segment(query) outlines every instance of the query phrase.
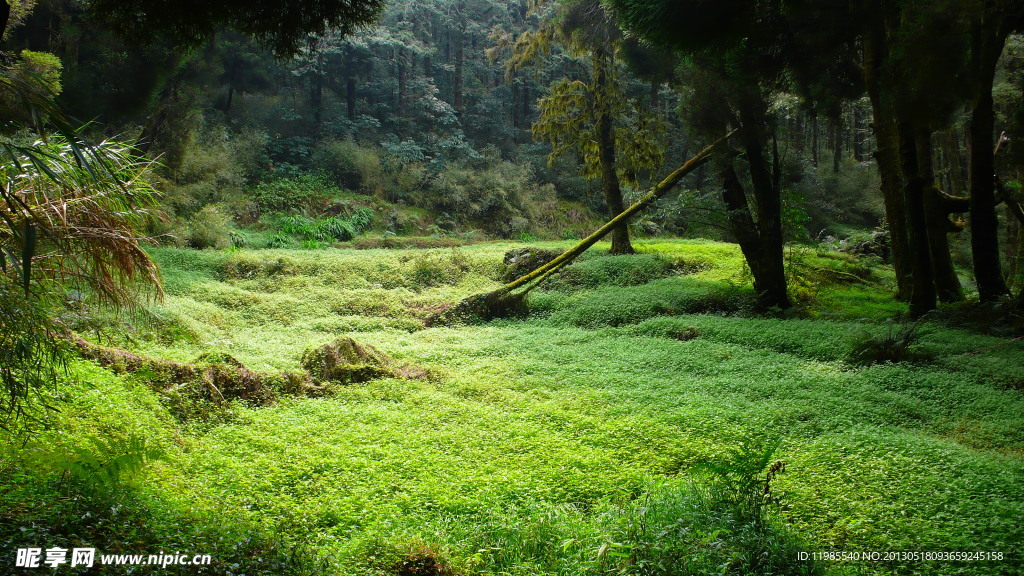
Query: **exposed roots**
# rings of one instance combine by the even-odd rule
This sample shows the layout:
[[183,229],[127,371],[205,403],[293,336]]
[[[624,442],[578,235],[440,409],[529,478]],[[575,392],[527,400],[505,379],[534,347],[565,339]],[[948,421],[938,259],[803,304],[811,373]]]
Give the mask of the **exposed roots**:
[[526,300],[526,293],[512,293],[504,289],[500,289],[491,292],[472,296],[465,299],[426,320],[424,324],[428,327],[435,326],[445,326],[483,322],[499,318],[522,317],[526,316],[529,310]]
[[145,374],[151,387],[163,392],[176,392],[185,387],[198,387],[201,396],[218,404],[233,400],[241,400],[256,406],[270,405],[282,394],[317,397],[326,395],[329,391],[327,387],[314,384],[307,372],[259,372],[248,369],[241,362],[226,354],[205,354],[199,358],[197,363],[185,363],[153,358],[118,349],[99,346],[76,336],[72,341],[82,357],[94,361],[118,374]]

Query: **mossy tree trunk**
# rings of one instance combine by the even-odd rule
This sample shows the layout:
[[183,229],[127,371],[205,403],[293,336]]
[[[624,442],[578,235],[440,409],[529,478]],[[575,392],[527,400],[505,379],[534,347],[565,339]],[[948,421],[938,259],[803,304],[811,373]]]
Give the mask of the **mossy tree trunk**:
[[529,273],[514,280],[494,291],[469,297],[427,321],[427,325],[441,325],[464,320],[468,317],[475,316],[487,319],[498,317],[509,311],[521,310],[523,299],[528,292],[538,286],[548,277],[570,263],[611,232],[671,190],[684,177],[711,159],[715,150],[732,135],[735,131],[706,147],[682,166],[668,176],[635,203],[624,210],[589,236],[551,261]]
[[899,156],[899,142],[891,108],[886,101],[882,92],[881,71],[887,56],[883,29],[879,28],[864,35],[864,55],[863,70],[866,86],[872,109],[872,126],[877,148],[874,154],[879,171],[886,221],[889,230],[892,261],[897,280],[897,299],[908,301],[912,292],[906,210],[902,187],[902,177]]
[[[723,192],[729,210],[732,231],[737,237],[754,277],[754,287],[758,295],[758,305],[764,309],[776,307],[784,309],[791,307],[784,267],[784,244],[781,205],[780,168],[777,148],[772,145],[770,161],[765,152],[768,147],[767,122],[767,108],[759,86],[741,87],[739,106],[743,146],[749,166],[756,218],[754,222],[741,184],[732,166],[724,175]],[[746,212],[746,216],[733,214],[737,210]]]
[[929,249],[937,295],[941,302],[958,302],[963,300],[962,288],[952,262],[948,237],[949,232],[960,230],[951,226],[948,216],[949,211],[944,200],[945,195],[937,188],[932,159],[932,135],[930,130],[918,127],[916,137],[918,161],[923,185],[923,197]]
[[[600,54],[594,60],[596,68],[595,82],[596,86],[595,103],[598,109],[597,126],[599,157],[603,194],[610,218],[614,218],[624,211],[625,207],[616,165],[615,134],[612,115],[608,101],[611,90],[607,67],[613,65],[608,55]],[[635,252],[631,244],[629,236],[628,223],[623,223],[612,231],[610,254],[631,254]]]
[[981,301],[991,301],[1008,294],[1009,290],[1002,275],[999,251],[998,224],[994,186],[995,169],[992,148],[994,129],[994,105],[992,93],[996,65],[1005,43],[1006,36],[992,27],[998,28],[998,22],[994,23],[991,14],[974,21],[971,32],[972,68],[977,77],[978,91],[972,107],[969,125],[969,164],[971,243],[975,275]]

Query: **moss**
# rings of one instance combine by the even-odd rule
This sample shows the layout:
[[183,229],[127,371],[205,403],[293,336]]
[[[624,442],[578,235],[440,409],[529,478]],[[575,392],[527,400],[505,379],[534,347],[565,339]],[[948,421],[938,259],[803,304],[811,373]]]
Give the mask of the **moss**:
[[559,251],[530,247],[512,249],[504,254],[502,276],[504,282],[510,282],[528,274],[534,270],[550,262],[560,255]]
[[346,384],[365,382],[379,378],[403,376],[401,369],[394,360],[370,346],[361,344],[350,338],[343,337],[321,346],[306,350],[302,356],[301,363],[315,382],[332,382]]

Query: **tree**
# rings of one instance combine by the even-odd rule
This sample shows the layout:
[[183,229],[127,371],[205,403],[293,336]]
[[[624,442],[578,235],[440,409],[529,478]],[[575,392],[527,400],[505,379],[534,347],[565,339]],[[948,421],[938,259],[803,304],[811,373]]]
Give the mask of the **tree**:
[[384,5],[383,0],[224,0],[217,2],[202,0],[92,0],[88,6],[89,10],[114,30],[135,42],[143,43],[154,37],[165,37],[181,47],[195,47],[219,31],[226,28],[249,35],[281,56],[293,54],[300,48],[309,34],[321,34],[328,30],[336,30],[342,34],[348,33],[356,27],[373,22]]
[[968,70],[975,89],[970,101],[969,156],[971,243],[975,274],[981,301],[991,301],[1010,293],[1000,267],[998,232],[998,223],[995,212],[996,198],[993,179],[995,171],[992,151],[994,136],[994,104],[992,92],[998,62],[1010,33],[1024,29],[1024,4],[1009,0],[963,0],[964,17],[969,21],[970,55]]
[[[563,78],[551,83],[548,95],[539,100],[540,119],[532,126],[533,137],[549,141],[552,147],[549,162],[573,151],[581,158],[584,177],[601,179],[604,200],[611,219],[625,210],[621,184],[637,185],[637,174],[644,170],[652,171],[661,165],[663,151],[657,142],[663,129],[656,119],[644,114],[623,92],[619,77],[623,64],[620,55],[624,38],[612,17],[600,3],[594,0],[575,0],[555,5],[537,30],[525,32],[514,41],[513,54],[508,63],[508,72],[513,73],[550,51],[552,42],[565,48],[570,56],[581,60],[585,72],[577,78]],[[629,240],[628,224],[624,222],[612,232],[611,254],[626,254],[635,252]]]
[[[614,0],[612,4],[626,28],[649,42],[677,50],[690,57],[691,78],[701,78],[693,86],[699,104],[689,108],[701,117],[691,119],[706,138],[724,132],[731,126],[741,126],[739,151],[718,161],[716,168],[722,181],[722,197],[727,209],[729,228],[739,244],[753,276],[761,307],[790,308],[784,268],[780,157],[766,96],[774,91],[783,70],[777,47],[785,41],[787,31],[775,6],[746,0],[715,2],[681,2],[665,0]],[[752,208],[738,162],[741,156],[745,159],[753,204]]]

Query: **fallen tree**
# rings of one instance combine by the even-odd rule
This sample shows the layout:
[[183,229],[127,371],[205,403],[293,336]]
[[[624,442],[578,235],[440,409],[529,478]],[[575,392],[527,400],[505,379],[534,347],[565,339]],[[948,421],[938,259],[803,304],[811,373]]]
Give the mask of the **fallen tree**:
[[715,150],[737,131],[733,131],[706,147],[655,186],[636,202],[577,244],[549,262],[493,291],[468,297],[428,319],[425,325],[435,326],[461,323],[475,319],[486,320],[497,318],[523,315],[527,310],[525,299],[528,293],[553,274],[576,259],[605,236],[671,190],[685,176],[712,158]]

